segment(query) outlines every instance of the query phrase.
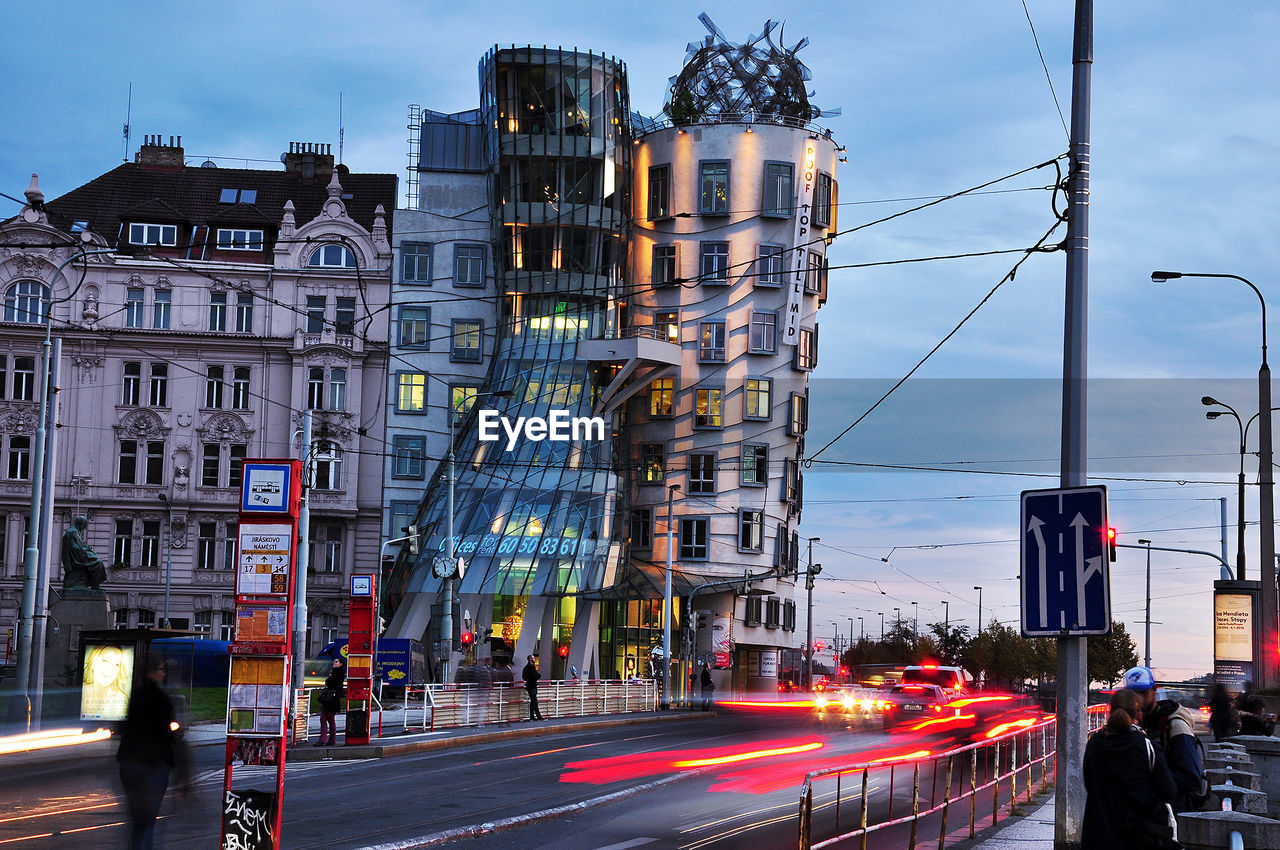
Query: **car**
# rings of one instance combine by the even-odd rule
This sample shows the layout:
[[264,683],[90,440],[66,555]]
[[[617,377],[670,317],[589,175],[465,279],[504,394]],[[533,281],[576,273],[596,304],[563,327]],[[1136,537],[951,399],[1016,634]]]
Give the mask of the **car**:
[[947,707],[949,697],[941,686],[934,684],[900,684],[894,686],[888,693],[888,699],[882,701],[882,717],[884,730],[890,730],[900,725],[919,722],[941,716],[944,710],[955,715],[955,710]]
[[868,689],[855,685],[830,686],[827,692],[814,696],[814,717],[821,724],[843,724],[863,725],[872,722],[877,716],[877,705],[882,699],[881,695]]

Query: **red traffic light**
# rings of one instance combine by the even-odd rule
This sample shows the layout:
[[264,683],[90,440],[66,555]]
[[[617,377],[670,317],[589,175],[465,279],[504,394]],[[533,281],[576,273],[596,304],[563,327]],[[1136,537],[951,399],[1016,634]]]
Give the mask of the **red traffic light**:
[[462,646],[471,646],[474,642],[474,633],[466,631],[461,633],[460,642]]
[[569,650],[567,646],[562,645],[558,649],[558,653],[561,658],[567,657]]
[[1113,527],[1106,528],[1106,538],[1108,549],[1109,562],[1115,562],[1117,558],[1117,530]]

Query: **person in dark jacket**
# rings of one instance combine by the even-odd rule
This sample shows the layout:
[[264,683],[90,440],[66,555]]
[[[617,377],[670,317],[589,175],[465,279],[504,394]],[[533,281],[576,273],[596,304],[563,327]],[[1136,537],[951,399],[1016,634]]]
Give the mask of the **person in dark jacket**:
[[1273,734],[1275,727],[1275,716],[1267,713],[1265,704],[1259,696],[1253,695],[1242,695],[1242,703],[1238,713],[1241,735],[1251,735],[1268,737]]
[[165,676],[163,659],[154,657],[149,660],[144,677],[133,691],[121,731],[117,759],[130,817],[130,832],[129,847],[133,850],[150,850],[153,845],[156,820],[167,789],[171,770],[176,765],[176,750],[172,725],[175,718],[173,704],[161,687]]
[[331,671],[326,678],[318,699],[321,711],[318,746],[336,746],[336,716],[340,708],[345,686],[345,667],[340,656],[333,659]]
[[1235,734],[1238,723],[1230,697],[1223,683],[1216,683],[1213,689],[1209,701],[1210,713],[1209,724],[1215,738],[1219,742]]
[[543,719],[538,704],[538,683],[541,677],[535,662],[535,656],[531,654],[527,658],[527,663],[523,669],[522,674],[526,690],[529,696],[530,716],[530,721]]
[[1166,805],[1176,798],[1177,788],[1161,750],[1148,739],[1139,726],[1141,718],[1140,697],[1134,691],[1118,690],[1111,698],[1111,712],[1106,725],[1088,738],[1083,761],[1083,779],[1087,794],[1081,832],[1081,847],[1091,850],[1134,850],[1161,845],[1161,835],[1165,846],[1172,846],[1173,831],[1169,826],[1170,811]]
[[1143,665],[1128,669],[1124,675],[1125,689],[1136,692],[1139,697],[1142,714],[1141,724],[1148,737],[1161,747],[1178,789],[1177,797],[1173,802],[1174,813],[1188,812],[1196,808],[1191,798],[1201,790],[1203,767],[1199,746],[1195,737],[1193,716],[1190,710],[1171,699],[1158,700],[1152,671]]
[[713,696],[715,687],[713,679],[708,665],[703,664],[700,678],[702,702],[702,711],[709,711],[713,702]]

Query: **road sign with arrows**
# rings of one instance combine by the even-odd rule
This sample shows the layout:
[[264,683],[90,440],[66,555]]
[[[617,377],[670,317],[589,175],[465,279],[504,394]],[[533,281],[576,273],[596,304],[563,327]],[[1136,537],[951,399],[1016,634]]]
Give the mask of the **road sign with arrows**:
[[1107,493],[1103,485],[1062,489],[1025,491],[1021,495],[1021,518],[1020,525],[1022,634],[1029,637],[1072,637],[1110,634],[1111,614],[1109,578]]

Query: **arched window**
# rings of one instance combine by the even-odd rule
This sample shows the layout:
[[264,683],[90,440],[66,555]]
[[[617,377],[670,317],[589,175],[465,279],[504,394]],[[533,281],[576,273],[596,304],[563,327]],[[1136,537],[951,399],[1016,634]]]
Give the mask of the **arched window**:
[[6,292],[4,304],[4,321],[35,324],[41,324],[44,320],[44,311],[48,289],[42,284],[33,280],[21,280],[11,285]]
[[313,476],[312,487],[318,490],[341,490],[341,478],[342,450],[335,443],[328,441],[318,441],[312,456],[313,462]]
[[336,268],[344,268],[355,269],[357,264],[353,252],[343,245],[334,243],[322,245],[313,253],[308,262],[308,266],[313,267]]

